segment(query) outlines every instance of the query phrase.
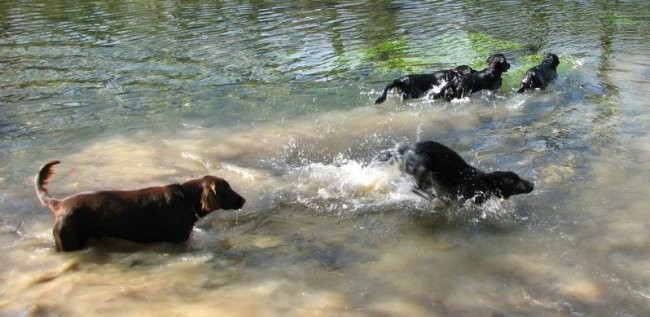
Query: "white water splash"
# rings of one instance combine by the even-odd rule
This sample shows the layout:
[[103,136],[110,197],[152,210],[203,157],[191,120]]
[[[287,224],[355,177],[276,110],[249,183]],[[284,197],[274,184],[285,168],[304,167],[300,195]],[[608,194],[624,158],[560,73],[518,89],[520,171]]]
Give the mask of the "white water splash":
[[417,201],[421,199],[411,192],[412,181],[400,173],[397,166],[376,163],[366,164],[339,156],[332,164],[312,163],[297,169],[295,173],[289,176],[296,179],[296,187],[298,194],[297,201],[315,210],[327,212],[358,211],[368,208],[408,201]]
[[248,169],[233,165],[224,163],[222,163],[221,166],[224,170],[227,170],[237,174],[241,176],[243,179],[252,181],[257,180],[260,178],[258,174],[259,173],[255,173],[250,169]]

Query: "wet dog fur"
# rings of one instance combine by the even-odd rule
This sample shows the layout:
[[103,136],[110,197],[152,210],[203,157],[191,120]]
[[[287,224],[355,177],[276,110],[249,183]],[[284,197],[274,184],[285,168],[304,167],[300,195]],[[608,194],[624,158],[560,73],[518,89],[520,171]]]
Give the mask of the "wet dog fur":
[[557,78],[557,68],[560,63],[558,56],[552,53],[548,53],[541,62],[541,63],[529,69],[525,74],[521,82],[521,86],[517,92],[522,93],[528,90],[539,89],[544,90],[550,82]]
[[381,104],[386,100],[387,94],[390,90],[394,89],[400,92],[402,100],[415,99],[423,97],[435,86],[438,86],[451,81],[457,77],[475,72],[477,72],[467,65],[461,65],[452,69],[439,71],[429,74],[412,74],[396,79],[385,87],[380,97],[376,99],[375,104]]
[[119,190],[87,192],[74,195],[61,199],[51,198],[46,184],[53,173],[52,167],[60,162],[51,160],[41,168],[35,179],[35,184],[37,196],[43,206],[47,207],[54,216],[54,224],[53,233],[57,251],[73,251],[83,249],[90,238],[115,237],[138,243],[157,242],[166,242],[179,243],[188,240],[194,225],[197,221],[217,209],[239,209],[245,204],[245,199],[233,190],[225,179],[209,175],[182,183],[134,190]]
[[437,196],[431,193],[432,188],[441,200],[447,202],[462,201],[471,201],[479,205],[493,197],[506,199],[513,195],[529,193],[534,189],[534,184],[519,177],[516,173],[509,171],[484,172],[466,163],[459,154],[442,144],[434,141],[425,141],[410,145],[401,145],[397,148],[381,153],[379,161],[397,161],[401,171],[412,176],[415,182],[415,192],[430,200]]
[[500,54],[493,54],[486,61],[487,67],[480,71],[456,77],[441,88],[440,92],[434,95],[434,99],[444,98],[446,100],[450,100],[456,98],[463,98],[481,90],[487,90],[496,91],[501,87],[502,83],[501,75],[511,68],[504,55]]

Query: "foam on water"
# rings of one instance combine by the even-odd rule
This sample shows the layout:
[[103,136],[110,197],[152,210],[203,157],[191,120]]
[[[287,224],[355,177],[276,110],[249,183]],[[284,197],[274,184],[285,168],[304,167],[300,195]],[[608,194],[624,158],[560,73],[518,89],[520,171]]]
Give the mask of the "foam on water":
[[415,200],[419,198],[410,192],[411,182],[400,174],[396,166],[385,165],[374,163],[368,164],[345,158],[340,154],[332,164],[313,163],[297,168],[291,176],[296,178],[297,201],[320,212],[334,212],[341,214],[348,212],[362,212],[367,209],[386,204],[394,204],[399,202]]

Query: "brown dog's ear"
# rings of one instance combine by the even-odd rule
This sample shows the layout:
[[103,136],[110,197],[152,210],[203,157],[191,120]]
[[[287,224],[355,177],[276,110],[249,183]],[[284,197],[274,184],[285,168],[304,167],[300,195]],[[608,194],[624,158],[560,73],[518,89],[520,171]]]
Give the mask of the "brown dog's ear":
[[200,216],[204,216],[211,212],[220,208],[220,201],[219,197],[216,192],[216,185],[214,181],[203,181],[203,188],[200,201],[201,205],[201,212]]

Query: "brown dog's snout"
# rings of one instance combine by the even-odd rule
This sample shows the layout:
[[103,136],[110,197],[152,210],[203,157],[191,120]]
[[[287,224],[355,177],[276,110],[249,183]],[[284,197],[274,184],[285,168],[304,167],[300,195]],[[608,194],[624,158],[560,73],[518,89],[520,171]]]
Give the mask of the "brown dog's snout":
[[227,196],[228,198],[224,200],[222,208],[225,209],[241,209],[244,205],[246,201],[245,198],[236,192],[231,190],[231,191]]
[[246,201],[242,196],[238,195],[238,208],[236,209],[239,209],[243,207]]

